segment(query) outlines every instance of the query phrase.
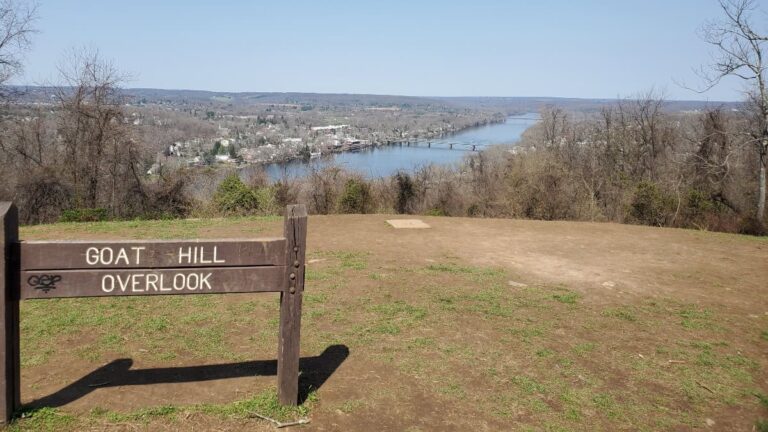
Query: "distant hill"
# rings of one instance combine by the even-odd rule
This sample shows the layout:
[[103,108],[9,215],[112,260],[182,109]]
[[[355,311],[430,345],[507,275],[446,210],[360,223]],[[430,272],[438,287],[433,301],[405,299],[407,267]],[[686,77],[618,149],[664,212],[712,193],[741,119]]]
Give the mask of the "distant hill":
[[[570,111],[587,112],[594,112],[605,106],[615,104],[618,99],[592,99],[545,97],[424,97],[389,95],[357,94],[337,94],[284,92],[218,92],[199,90],[179,90],[136,88],[130,88],[123,90],[133,103],[160,103],[181,104],[243,107],[276,104],[292,104],[305,106],[374,107],[428,108],[477,109],[501,111],[509,113],[536,112],[547,106],[556,106]],[[696,101],[666,101],[665,108],[669,111],[691,111],[714,107],[723,107],[727,109],[738,109],[743,105],[738,102]],[[18,86],[13,89],[20,94],[20,102],[43,102],[50,101],[53,88],[36,86]]]

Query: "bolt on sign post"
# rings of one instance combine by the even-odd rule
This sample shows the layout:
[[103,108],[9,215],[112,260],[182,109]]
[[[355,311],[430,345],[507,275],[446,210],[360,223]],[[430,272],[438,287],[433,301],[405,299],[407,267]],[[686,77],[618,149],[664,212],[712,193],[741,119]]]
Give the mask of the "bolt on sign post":
[[277,361],[278,397],[281,404],[296,405],[298,401],[298,385],[301,311],[304,277],[307,227],[307,214],[304,205],[292,205],[287,207],[284,223],[284,237],[255,239],[139,241],[19,241],[17,210],[12,203],[0,203],[0,289],[4,293],[0,307],[0,322],[3,326],[0,336],[0,364],[5,365],[0,377],[0,421],[9,422],[14,412],[20,409],[19,338],[19,300],[71,297],[99,297],[137,295],[173,295],[227,293],[280,292],[280,318]]

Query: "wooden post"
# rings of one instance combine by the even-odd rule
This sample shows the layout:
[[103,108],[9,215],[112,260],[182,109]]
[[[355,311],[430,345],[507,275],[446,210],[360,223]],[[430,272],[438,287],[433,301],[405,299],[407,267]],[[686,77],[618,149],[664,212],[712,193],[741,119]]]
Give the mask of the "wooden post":
[[0,324],[3,328],[0,332],[0,364],[3,368],[0,378],[0,422],[8,424],[16,411],[21,407],[20,394],[19,299],[18,292],[19,258],[16,252],[16,248],[18,240],[18,216],[16,207],[10,202],[0,202]]
[[305,259],[307,227],[307,215],[306,208],[302,205],[291,205],[287,207],[284,223],[285,236],[287,240],[286,267],[286,289],[281,293],[280,306],[280,322],[278,356],[278,398],[280,403],[284,405],[298,405],[298,389],[302,295],[304,287]]

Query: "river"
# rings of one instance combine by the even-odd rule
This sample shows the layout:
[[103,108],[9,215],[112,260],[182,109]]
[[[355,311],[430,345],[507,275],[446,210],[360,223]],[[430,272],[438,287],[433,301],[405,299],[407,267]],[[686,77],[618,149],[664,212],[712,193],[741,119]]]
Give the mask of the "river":
[[467,129],[456,134],[424,141],[418,143],[385,145],[352,152],[333,153],[307,162],[298,160],[281,163],[266,164],[264,167],[270,179],[277,180],[284,177],[303,177],[310,172],[311,166],[319,169],[332,165],[360,172],[369,178],[387,177],[401,170],[411,172],[420,167],[432,164],[448,165],[460,162],[470,151],[479,151],[490,145],[513,144],[519,140],[523,132],[538,121],[539,116],[535,113],[509,117],[505,122],[486,125]]

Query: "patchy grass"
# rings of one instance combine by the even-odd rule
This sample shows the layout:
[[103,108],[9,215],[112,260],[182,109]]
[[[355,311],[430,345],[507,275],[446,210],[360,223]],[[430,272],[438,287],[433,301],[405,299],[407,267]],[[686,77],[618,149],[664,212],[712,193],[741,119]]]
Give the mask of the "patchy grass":
[[90,416],[95,419],[103,419],[112,424],[121,423],[139,423],[146,424],[157,419],[164,418],[172,421],[176,419],[177,414],[181,411],[180,407],[170,405],[162,406],[139,409],[135,411],[126,413],[121,413],[101,408],[93,408],[90,412]]
[[312,259],[323,258],[332,261],[340,267],[340,269],[363,270],[367,268],[369,255],[367,252],[359,251],[322,251],[310,254]]
[[45,408],[23,411],[9,427],[9,431],[45,431],[80,430],[84,428],[109,428],[110,426],[131,424],[147,426],[156,423],[179,425],[183,417],[188,417],[193,414],[202,414],[223,419],[240,419],[251,418],[255,412],[282,422],[308,416],[312,407],[317,403],[318,399],[315,392],[310,393],[305,403],[299,406],[283,406],[279,404],[276,391],[271,389],[253,395],[249,398],[226,404],[205,404],[182,406],[167,405],[145,408],[128,412],[118,412],[98,407],[91,409],[86,415],[74,416],[52,408]]
[[278,400],[276,391],[269,390],[255,395],[250,398],[238,401],[228,404],[212,404],[196,405],[191,409],[204,413],[226,418],[231,417],[243,418],[257,413],[274,419],[280,421],[285,421],[309,415],[311,406],[318,401],[316,392],[311,392],[305,403],[299,406],[288,406],[280,405]]
[[[251,411],[284,420],[312,414],[323,425],[358,417],[386,425],[394,413],[433,413],[464,426],[481,419],[489,430],[686,430],[704,428],[706,418],[715,418],[719,428],[735,430],[750,429],[766,410],[764,393],[758,392],[766,378],[763,353],[768,334],[755,320],[717,305],[691,305],[685,299],[636,297],[625,302],[609,301],[595,305],[574,286],[534,284],[510,289],[510,275],[503,269],[474,266],[453,256],[426,265],[350,250],[310,251],[309,259],[319,259],[307,267],[302,330],[302,354],[315,355],[334,343],[348,346],[352,354],[328,386],[321,387],[317,393],[332,392],[333,398],[315,398],[299,408],[279,407],[273,390],[248,396],[229,404],[161,405],[128,412],[99,408],[80,414],[46,408],[24,412],[9,430],[102,430],[119,425],[127,429],[162,430],[210,429],[241,430]],[[69,299],[22,302],[22,363],[31,376],[56,363],[80,361],[96,366],[124,356],[166,366],[274,358],[278,321],[277,295],[128,297],[109,299]],[[111,234],[134,238],[169,231],[168,237],[195,237],[231,223],[273,233],[280,221],[259,219],[141,223],[61,224],[64,233]],[[38,237],[55,234],[57,226],[24,228]],[[103,389],[107,407],[119,406],[109,389]],[[66,376],[62,379],[72,382],[81,376]],[[190,414],[202,424],[190,423]],[[189,229],[188,236],[174,234]]]
[[[78,357],[91,363],[107,362],[116,356],[144,357],[165,360],[179,357],[215,360],[243,360],[244,356],[235,352],[234,346],[236,342],[228,337],[227,330],[244,320],[242,316],[224,312],[227,308],[220,295],[200,296],[171,296],[30,300],[21,303],[21,361],[23,367],[45,364],[50,357],[64,352],[68,348],[60,342],[82,340],[83,335],[91,343],[80,349]],[[272,294],[272,300],[276,303],[277,296]]]
[[681,318],[681,324],[684,328],[693,330],[698,329],[714,329],[714,324],[712,320],[712,313],[708,309],[704,309],[691,305],[684,308],[678,313]]
[[20,418],[14,421],[8,428],[9,431],[48,431],[52,432],[70,429],[77,421],[74,415],[67,414],[53,408],[39,408],[41,409],[28,410],[22,411],[19,415]]
[[768,421],[760,419],[755,423],[756,432],[768,432]]
[[569,304],[576,304],[579,298],[579,294],[574,292],[569,292],[561,294],[552,294],[552,298],[562,303]]
[[187,239],[203,237],[206,231],[214,231],[218,229],[226,229],[234,225],[242,226],[242,236],[256,236],[263,235],[267,228],[282,220],[281,216],[249,216],[245,217],[202,219],[166,220],[139,220],[78,223],[62,223],[46,225],[38,225],[22,227],[21,232],[22,238],[32,237],[41,238],[59,238],[68,234],[108,235],[113,238],[117,237],[135,239],[149,238],[162,239]]
[[[768,421],[761,418],[756,421],[754,428],[758,432],[768,432]],[[755,395],[759,401],[763,408],[768,410],[768,396],[760,392],[756,392]]]
[[342,412],[346,414],[350,414],[362,408],[366,403],[362,400],[348,400],[341,404],[338,409]]
[[637,320],[636,312],[634,311],[634,307],[630,306],[622,306],[614,308],[607,308],[601,313],[605,316],[617,318],[625,321],[632,322],[636,322]]

